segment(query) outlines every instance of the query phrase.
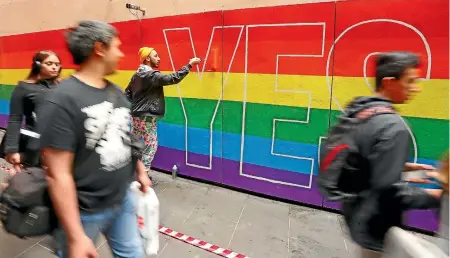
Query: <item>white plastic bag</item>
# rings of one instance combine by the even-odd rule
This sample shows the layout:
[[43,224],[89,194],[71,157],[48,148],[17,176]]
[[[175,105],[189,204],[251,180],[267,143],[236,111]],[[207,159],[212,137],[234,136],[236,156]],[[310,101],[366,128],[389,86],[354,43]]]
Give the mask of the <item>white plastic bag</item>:
[[138,224],[146,255],[157,255],[159,248],[159,201],[153,189],[151,187],[144,195],[139,189],[140,185],[137,181],[133,181],[130,187],[132,191],[136,194],[137,198],[137,210]]
[[428,241],[405,230],[401,229],[397,227],[391,227],[388,232],[385,239],[385,249],[382,258],[449,258],[440,248],[431,242]]

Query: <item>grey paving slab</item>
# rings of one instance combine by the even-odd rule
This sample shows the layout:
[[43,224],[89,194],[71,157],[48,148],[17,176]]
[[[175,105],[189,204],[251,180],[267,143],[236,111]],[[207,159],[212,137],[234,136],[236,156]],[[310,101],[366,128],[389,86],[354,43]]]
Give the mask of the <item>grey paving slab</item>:
[[318,244],[336,251],[343,251],[347,252],[344,237],[339,220],[339,216],[335,214],[301,206],[290,206],[289,217],[289,223],[290,227],[289,234],[290,238],[302,240],[304,242],[310,242],[314,244],[314,246]]
[[200,198],[205,195],[208,189],[207,187],[194,186],[190,186],[181,184],[171,184],[159,193],[158,196],[160,203],[160,218],[161,224],[170,228],[177,228],[181,226],[190,216],[193,212],[199,202]]
[[40,246],[50,251],[52,251],[56,249],[56,243],[53,237],[49,236],[47,236],[43,238],[39,243]]
[[106,237],[105,239],[104,235],[100,235],[100,237],[96,240],[96,244],[95,242],[97,248],[98,248],[103,245],[106,241]]
[[217,217],[235,222],[237,221],[240,216],[243,207],[248,198],[247,194],[240,193],[216,187],[210,187],[205,195],[199,201],[197,209],[198,209],[199,213],[209,214],[213,214]]
[[339,223],[341,227],[341,230],[343,234],[343,240],[345,244],[348,251],[349,255],[350,258],[357,258],[359,254],[359,248],[357,244],[352,240],[350,234],[343,217],[342,216],[338,216]]
[[210,188],[205,195],[201,197],[197,206],[190,216],[178,231],[180,231],[186,234],[223,247],[227,247],[236,227],[245,205],[245,201],[249,197],[245,194],[228,192],[222,189],[216,188]]
[[36,245],[34,246],[25,252],[21,255],[16,258],[53,258],[58,257],[46,249],[39,245]]
[[176,230],[193,237],[223,247],[227,247],[230,239],[234,231],[236,224],[236,222],[224,218],[212,213],[210,214],[206,214],[200,210],[195,210],[188,220],[181,226]]
[[[357,245],[352,242],[341,216],[336,214],[270,200],[209,185],[178,178],[174,180],[168,175],[154,172],[153,176],[159,182],[155,189],[161,204],[160,211],[161,224],[175,230],[197,238],[246,255],[252,258],[278,257],[299,258],[305,257],[310,258],[336,258],[347,257],[356,258]],[[50,237],[22,240],[7,234],[0,227],[0,258],[38,257],[45,258],[54,257],[51,252],[52,242]],[[218,256],[170,237],[160,234],[160,250],[158,255],[154,257],[169,258],[189,258],[218,257]],[[103,235],[96,243],[101,258],[112,258],[111,251]],[[5,173],[0,170],[0,181],[4,178]],[[429,240],[433,237],[416,234]]]
[[289,219],[290,228],[289,233],[289,257],[296,258],[310,257],[327,258],[345,258],[350,257],[349,249],[346,243],[345,234],[342,230],[339,220],[340,216],[332,213],[299,206],[290,206]]
[[114,258],[110,249],[109,245],[106,242],[102,244],[97,250],[99,257],[100,258]]
[[17,257],[23,253],[27,250],[30,249],[38,243],[42,238],[33,238],[24,240],[16,237],[5,232],[1,226],[0,229],[0,245],[1,255],[0,257],[8,258],[12,258]]
[[288,231],[289,227],[288,223],[289,205],[251,196],[247,199],[246,204],[230,245],[231,249],[251,257],[265,258],[266,257],[288,257]]
[[157,257],[160,258],[214,258],[219,257],[216,255],[200,249],[191,245],[189,245],[179,241],[170,241],[164,250],[161,251]]
[[[99,257],[100,258],[113,258],[113,256],[110,248],[105,238],[102,236],[97,243],[97,249]],[[168,237],[164,236],[165,235],[160,235],[160,250],[162,250],[162,249],[169,241]],[[149,257],[145,257],[148,258],[154,258],[158,256],[151,256]]]
[[298,238],[291,238],[289,244],[290,245],[289,256],[287,257],[294,258],[312,258],[310,257],[319,258],[348,258],[350,254],[346,251],[328,247],[324,245],[312,238],[305,236],[301,236]]

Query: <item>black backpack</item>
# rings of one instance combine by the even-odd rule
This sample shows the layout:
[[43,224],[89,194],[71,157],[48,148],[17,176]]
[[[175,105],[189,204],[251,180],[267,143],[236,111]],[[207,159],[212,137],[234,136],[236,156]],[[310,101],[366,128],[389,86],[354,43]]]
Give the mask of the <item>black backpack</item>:
[[378,107],[371,107],[363,110],[352,116],[343,115],[339,117],[338,123],[331,128],[328,136],[321,147],[320,156],[319,172],[317,181],[319,190],[327,201],[342,201],[356,197],[360,191],[364,189],[362,180],[364,176],[361,172],[361,161],[355,137],[358,126],[373,116],[383,114],[391,114],[396,113],[392,107],[380,106]]
[[0,219],[5,230],[9,233],[15,235],[20,238],[39,236],[49,234],[57,227],[58,221],[52,206],[51,200],[47,190],[46,172],[43,168],[37,167],[27,167],[10,179],[6,188],[0,195]]

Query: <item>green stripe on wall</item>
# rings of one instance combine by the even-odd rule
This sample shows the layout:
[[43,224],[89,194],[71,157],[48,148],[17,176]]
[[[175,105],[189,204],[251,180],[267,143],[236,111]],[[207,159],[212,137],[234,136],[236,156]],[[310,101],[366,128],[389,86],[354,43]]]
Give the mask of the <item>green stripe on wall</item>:
[[[429,119],[410,117],[405,117],[414,133],[418,147],[419,157],[429,159],[439,159],[444,150],[448,149],[449,135],[449,120]],[[274,118],[295,119],[302,120],[306,117],[307,109],[281,106],[247,103],[246,107],[245,134],[250,135],[268,138],[272,137],[272,122]],[[276,129],[276,139],[305,143],[318,144],[319,137],[326,135],[328,124],[329,110],[311,109],[309,123],[305,124],[279,123]],[[232,133],[241,134],[242,114],[242,102],[222,101],[219,107],[213,126],[214,130]],[[212,117],[217,101],[200,99],[190,99],[184,98],[183,101],[187,114],[190,127],[204,128],[209,129],[210,121]],[[184,125],[185,121],[179,98],[166,98],[166,117],[160,121],[168,123]],[[340,113],[336,111],[332,111],[332,116],[337,117]]]
[[0,84],[0,99],[6,100],[10,100],[12,93],[15,87],[16,86],[8,85],[4,85]]

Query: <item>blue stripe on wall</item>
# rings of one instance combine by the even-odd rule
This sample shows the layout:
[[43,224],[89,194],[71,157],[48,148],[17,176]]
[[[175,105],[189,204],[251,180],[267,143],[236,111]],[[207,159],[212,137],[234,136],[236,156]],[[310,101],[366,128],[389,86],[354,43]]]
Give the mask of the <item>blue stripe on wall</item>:
[[[271,139],[252,136],[246,136],[244,148],[244,162],[257,165],[285,170],[295,172],[309,174],[311,167],[311,161],[295,159],[271,155],[270,149],[271,145]],[[213,156],[236,161],[240,161],[241,140],[241,136],[237,134],[227,133],[222,133],[218,131],[213,131]],[[185,145],[185,127],[183,126],[158,122],[158,129],[159,145],[170,148],[181,150],[186,150]],[[209,155],[210,151],[210,131],[198,128],[188,128],[188,148],[189,152],[205,155]],[[309,144],[300,144],[280,140],[276,140],[274,148],[275,152],[282,152],[279,150],[285,150],[282,154],[301,155],[314,159],[317,154],[317,146]],[[314,164],[314,168],[317,168],[317,164]]]
[[[273,155],[271,153],[271,139],[253,136],[246,136],[244,147],[244,162],[247,163],[299,173],[309,174],[311,167],[311,161],[297,159]],[[241,135],[217,131],[213,131],[213,156],[236,161],[240,161],[241,143]],[[185,127],[178,125],[158,122],[158,129],[159,145],[170,148],[181,150],[185,150]],[[318,165],[317,161],[318,147],[317,145],[292,142],[280,140],[276,140],[274,146],[274,152],[294,156],[301,156],[315,160],[314,165],[314,174],[317,175],[317,171]],[[210,134],[209,130],[197,128],[188,128],[188,148],[189,152],[205,155],[209,155],[210,151]],[[418,162],[426,164],[436,165],[436,161],[433,160],[419,159]]]
[[10,102],[11,101],[7,100],[0,99],[0,114],[9,115],[10,109]]

